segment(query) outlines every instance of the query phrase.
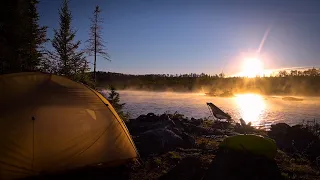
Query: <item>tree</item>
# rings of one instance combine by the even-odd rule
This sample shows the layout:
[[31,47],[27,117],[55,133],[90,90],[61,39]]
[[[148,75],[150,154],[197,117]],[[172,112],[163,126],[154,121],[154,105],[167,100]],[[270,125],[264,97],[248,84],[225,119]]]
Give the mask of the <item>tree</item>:
[[0,8],[1,13],[0,24],[0,73],[6,73],[26,71],[31,71],[38,70],[41,61],[43,44],[47,41],[46,35],[46,31],[47,27],[41,26],[39,24],[39,16],[37,10],[37,4],[40,2],[37,0],[11,0],[9,1],[1,1]]
[[283,71],[279,71],[278,74],[279,77],[284,77],[288,76],[288,72],[285,70],[281,70]]
[[224,78],[225,76],[226,75],[222,72],[217,76],[220,78]]
[[124,113],[123,110],[122,110],[125,104],[126,103],[120,103],[120,95],[112,85],[110,88],[110,93],[108,95],[107,99],[114,108],[118,114],[123,120],[127,120],[127,119],[129,115]]
[[84,56],[84,52],[78,51],[79,45],[82,43],[79,41],[74,41],[75,39],[76,31],[72,30],[71,24],[72,18],[71,12],[68,5],[68,0],[64,0],[61,7],[59,11],[60,19],[60,26],[58,30],[54,29],[54,37],[52,41],[52,45],[55,51],[49,54],[51,58],[55,59],[57,67],[57,73],[60,75],[64,75],[72,79],[76,79],[79,73],[82,73],[83,69],[87,65],[87,61]]
[[296,70],[291,70],[290,72],[290,76],[298,76],[298,71]]
[[91,18],[91,25],[89,33],[89,38],[87,41],[86,53],[90,56],[94,55],[94,80],[96,83],[96,66],[97,56],[99,55],[103,58],[110,61],[110,57],[105,48],[104,42],[102,38],[102,28],[101,23],[103,23],[103,21],[101,17],[100,16],[101,11],[99,6],[96,6],[96,7],[93,13],[93,18]]

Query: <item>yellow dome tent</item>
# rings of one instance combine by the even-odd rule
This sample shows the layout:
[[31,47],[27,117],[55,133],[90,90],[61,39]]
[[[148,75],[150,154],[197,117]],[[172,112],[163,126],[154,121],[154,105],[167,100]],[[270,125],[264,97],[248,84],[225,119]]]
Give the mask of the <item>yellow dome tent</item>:
[[0,179],[10,179],[21,178],[36,175],[42,172],[53,172],[102,163],[111,164],[122,164],[128,160],[137,158],[138,154],[130,135],[125,125],[109,102],[99,93],[81,84],[60,76],[50,74],[38,73],[15,73],[15,74],[0,75]]

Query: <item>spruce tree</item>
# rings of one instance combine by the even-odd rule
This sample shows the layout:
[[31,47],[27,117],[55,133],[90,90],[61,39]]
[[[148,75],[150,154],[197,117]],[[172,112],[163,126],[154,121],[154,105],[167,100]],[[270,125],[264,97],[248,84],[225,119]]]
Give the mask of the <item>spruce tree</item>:
[[117,111],[121,111],[123,107],[126,104],[124,103],[120,103],[120,95],[112,85],[110,88],[110,92],[107,98],[107,99],[110,103],[115,109]]
[[111,86],[110,86],[110,91],[108,95],[107,99],[114,108],[118,114],[124,121],[128,120],[129,116],[129,114],[128,113],[124,113],[123,110],[124,105],[125,107],[125,103],[120,103],[120,94],[118,92],[117,93],[115,87]]
[[58,30],[54,29],[54,37],[52,41],[52,45],[55,50],[50,57],[55,59],[57,67],[57,73],[60,75],[64,75],[72,79],[76,79],[79,73],[81,73],[83,69],[87,62],[84,56],[84,52],[78,50],[79,46],[82,43],[79,41],[75,41],[76,31],[72,29],[71,24],[72,20],[72,16],[71,12],[69,8],[69,4],[68,0],[64,0],[61,7],[59,11],[60,19],[60,26]]
[[105,59],[110,61],[110,57],[105,48],[104,42],[102,38],[102,28],[101,23],[103,23],[103,21],[101,17],[100,16],[101,10],[99,6],[96,6],[94,11],[93,14],[93,18],[91,18],[91,25],[89,33],[89,38],[87,41],[86,53],[91,56],[93,55],[94,57],[94,64],[93,62],[94,68],[94,80],[96,83],[96,66],[97,56],[100,56]]
[[37,4],[40,2],[37,0],[12,0],[8,1],[1,1],[0,8],[1,13],[0,16],[0,73],[5,73],[27,71],[33,71],[38,70],[42,56],[42,44],[47,41],[46,36],[46,31],[47,27],[40,26],[38,20],[39,22],[39,16],[37,10]]

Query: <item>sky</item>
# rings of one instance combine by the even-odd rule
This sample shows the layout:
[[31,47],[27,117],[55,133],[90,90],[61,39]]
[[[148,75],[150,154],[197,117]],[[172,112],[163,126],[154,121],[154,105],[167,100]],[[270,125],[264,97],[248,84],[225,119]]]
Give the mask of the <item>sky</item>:
[[[241,64],[246,57],[250,57],[256,52],[265,34],[269,31],[260,52],[260,58],[266,69],[276,69],[296,67],[320,67],[320,0],[314,0],[89,0],[70,0],[70,7],[73,16],[72,27],[77,31],[76,39],[82,41],[82,48],[87,40],[92,13],[96,5],[100,6],[102,10],[101,15],[104,20],[102,35],[111,58],[111,62],[98,58],[97,65],[97,70],[134,74],[168,74],[201,73],[214,74],[222,72],[228,75],[238,73],[241,69]],[[40,0],[38,11],[40,15],[40,24],[48,27],[47,37],[53,39],[53,29],[57,29],[59,24],[59,17],[58,10],[63,0]],[[91,62],[92,57],[88,57]]]

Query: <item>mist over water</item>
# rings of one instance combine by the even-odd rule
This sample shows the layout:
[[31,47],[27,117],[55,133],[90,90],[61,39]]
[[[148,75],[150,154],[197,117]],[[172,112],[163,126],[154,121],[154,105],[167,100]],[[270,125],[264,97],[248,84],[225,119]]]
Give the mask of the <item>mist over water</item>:
[[320,97],[297,97],[303,99],[303,101],[284,101],[281,96],[263,96],[255,94],[237,94],[236,97],[225,98],[221,97],[211,97],[201,93],[186,93],[164,92],[136,91],[119,91],[122,103],[126,103],[124,111],[130,112],[131,118],[135,118],[142,114],[146,114],[152,112],[156,114],[161,114],[165,112],[174,113],[176,111],[188,117],[200,118],[207,117],[211,115],[206,103],[207,102],[211,102],[213,103],[224,111],[230,114],[235,120],[239,120],[239,118],[243,118],[247,122],[252,122],[253,125],[263,125],[267,123],[275,123],[284,122],[293,125],[302,122],[302,120],[314,120],[312,119],[320,120]]

